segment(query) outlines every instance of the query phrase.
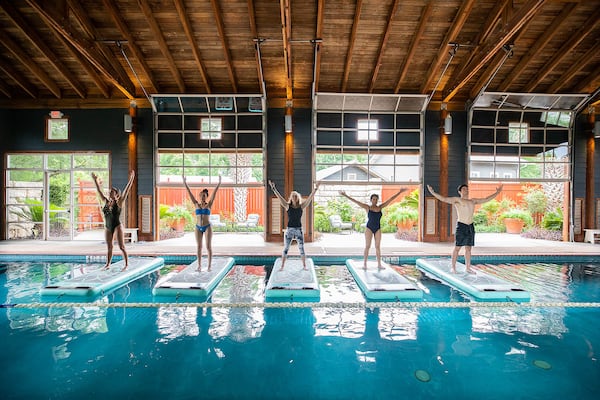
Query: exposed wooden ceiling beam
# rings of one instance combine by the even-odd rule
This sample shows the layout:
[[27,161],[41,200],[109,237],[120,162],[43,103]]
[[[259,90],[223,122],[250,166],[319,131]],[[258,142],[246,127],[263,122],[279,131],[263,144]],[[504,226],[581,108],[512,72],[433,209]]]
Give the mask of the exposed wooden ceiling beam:
[[11,1],[1,0],[0,2],[0,6],[9,18],[20,31],[23,35],[27,37],[30,41],[46,58],[51,65],[59,72],[61,76],[75,91],[81,98],[86,98],[86,91],[82,84],[75,79],[75,74],[71,73],[63,63],[58,58],[55,53],[39,36],[35,31],[14,6]]
[[314,78],[313,76],[314,82],[314,91],[318,93],[320,75],[321,55],[321,49],[322,43],[321,41],[323,33],[324,7],[324,0],[317,0],[317,9],[316,26],[316,30],[315,37],[318,41],[314,43],[315,49],[316,55],[315,53]]
[[146,61],[145,57],[140,49],[136,44],[136,42],[121,14],[114,0],[103,0],[104,5],[109,14],[126,41],[127,41],[127,46],[132,52],[140,67],[141,71],[140,71],[146,78],[150,84],[149,90],[155,93],[159,91],[158,85],[156,83],[151,70]]
[[546,92],[551,93],[558,93],[560,89],[564,87],[569,81],[573,79],[578,72],[585,66],[592,61],[596,55],[600,52],[600,41],[597,41],[595,45],[587,51],[587,52],[580,56],[578,60],[573,60],[574,62],[568,70],[560,76],[560,78],[555,81]]
[[368,93],[372,93],[381,65],[383,61],[383,54],[388,42],[391,29],[391,25],[395,16],[399,0],[394,0],[390,8],[383,37],[380,44],[378,51],[378,55],[376,60],[374,70],[370,82],[368,89]]
[[52,80],[48,74],[28,55],[24,52],[21,46],[16,43],[6,34],[0,35],[0,43],[10,51],[16,59],[34,75],[45,87],[49,89],[52,94],[57,98],[61,98],[61,93],[60,89],[54,80]]
[[163,56],[166,60],[168,66],[180,92],[185,93],[186,91],[185,84],[180,72],[170,51],[160,28],[155,18],[150,5],[147,0],[136,0],[145,17],[153,37],[157,42],[159,48]]
[[210,81],[203,61],[200,55],[198,47],[185,6],[182,0],[174,0],[175,7],[177,11],[185,33],[187,38],[190,43],[192,52],[205,87],[206,91],[208,94],[212,93]]
[[420,88],[420,93],[426,93],[431,90],[435,79],[441,79],[440,75],[440,71],[445,60],[448,54],[448,46],[450,43],[455,41],[458,34],[466,22],[469,15],[474,4],[475,0],[464,0],[460,8],[457,12],[455,19],[452,25],[448,30],[444,38],[441,43],[437,56],[435,60],[428,70],[426,79]]
[[534,78],[522,91],[529,92],[533,91],[544,78],[565,58],[570,57],[570,53],[588,34],[592,33],[597,25],[600,24],[600,7],[587,20],[576,33],[570,36],[570,39],[565,42],[550,61],[545,63],[543,68],[537,72]]
[[286,80],[286,100],[293,100],[292,58],[291,35],[291,9],[289,0],[280,0],[280,8],[282,32],[284,61]]
[[227,67],[229,77],[234,93],[238,93],[237,80],[233,68],[231,53],[227,42],[222,15],[219,5],[216,0],[211,0],[212,7],[218,32],[220,37],[223,50]]
[[597,90],[600,85],[600,64],[591,74],[584,78],[574,87],[574,93],[593,93]]
[[122,97],[106,99],[98,98],[90,98],[82,99],[75,97],[73,98],[64,98],[60,99],[46,98],[40,98],[28,100],[26,99],[0,99],[0,108],[25,109],[39,108],[56,109],[64,108],[65,109],[71,108],[76,109],[100,109],[115,108],[128,109],[134,100],[138,108],[152,108],[147,98],[141,98],[127,99]]
[[417,48],[418,44],[420,43],[426,28],[428,25],[428,21],[433,9],[432,3],[430,0],[425,6],[422,13],[417,30],[411,41],[407,54],[400,68],[400,71],[394,91],[395,94],[399,93],[401,86],[408,71],[411,62],[414,58]]
[[464,68],[464,73],[455,81],[459,83],[449,91],[442,102],[449,102],[468,81],[494,56],[524,25],[530,19],[535,15],[547,0],[529,0],[516,12],[509,23],[505,32],[503,31],[490,38],[487,45],[483,47],[477,56]]
[[362,10],[362,0],[357,0],[355,10],[353,23],[351,33],[349,40],[349,44],[347,52],[346,61],[344,67],[344,72],[342,80],[341,92],[343,93],[346,92],[347,83],[349,77],[351,64],[352,62],[353,50],[355,42],[359,23]]
[[0,92],[10,99],[12,99],[13,96],[9,86],[7,86],[1,79],[0,81]]
[[36,99],[38,96],[36,88],[31,84],[16,70],[6,62],[3,59],[0,63],[0,69],[28,94],[33,98]]
[[74,47],[83,54],[86,59],[105,76],[105,78],[121,91],[127,98],[131,99],[135,98],[135,89],[133,85],[130,81],[122,81],[115,77],[113,71],[106,64],[106,62],[95,46],[94,42],[82,38],[73,31],[67,28],[63,22],[55,19],[53,13],[47,10],[40,0],[25,0],[40,16],[43,20],[55,30]]
[[514,81],[530,63],[534,59],[538,56],[539,52],[546,46],[559,30],[561,25],[571,14],[574,10],[576,5],[575,3],[571,3],[566,5],[559,15],[552,21],[547,30],[542,33],[532,48],[528,50],[526,55],[522,57],[517,65],[513,68],[509,74],[498,87],[498,91],[507,91],[510,86]]
[[109,46],[98,33],[94,25],[87,12],[78,0],[67,0],[70,10],[72,14],[87,36],[87,39],[93,42],[95,46],[112,68],[121,82],[130,82],[135,91],[135,86],[124,69],[122,65],[115,56],[114,52],[109,47]]

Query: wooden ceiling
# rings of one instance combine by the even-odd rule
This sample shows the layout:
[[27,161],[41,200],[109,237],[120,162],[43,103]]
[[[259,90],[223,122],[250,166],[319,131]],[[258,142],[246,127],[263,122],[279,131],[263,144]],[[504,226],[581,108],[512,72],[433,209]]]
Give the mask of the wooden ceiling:
[[476,98],[481,91],[539,93],[588,93],[597,103],[600,84],[600,0],[220,0],[0,0],[0,107],[103,107],[126,106],[134,99],[143,107],[150,94],[237,94],[266,92],[269,107],[284,107],[290,99],[295,107],[309,107],[313,92],[362,93],[433,94],[432,100],[460,107]]

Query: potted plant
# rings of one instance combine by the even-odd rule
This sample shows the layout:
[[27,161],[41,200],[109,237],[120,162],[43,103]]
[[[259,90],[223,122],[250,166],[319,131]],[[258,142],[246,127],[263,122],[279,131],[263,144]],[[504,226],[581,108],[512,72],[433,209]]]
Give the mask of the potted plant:
[[171,227],[173,229],[178,232],[183,232],[186,222],[194,222],[191,214],[186,207],[182,206],[173,206],[164,213],[164,217]]
[[410,207],[399,207],[390,212],[389,217],[390,223],[395,224],[398,231],[411,231],[418,219],[418,210]]
[[520,234],[524,226],[529,226],[533,224],[533,219],[531,215],[528,211],[520,209],[510,209],[501,214],[501,218],[503,221],[506,228],[506,233],[516,234]]

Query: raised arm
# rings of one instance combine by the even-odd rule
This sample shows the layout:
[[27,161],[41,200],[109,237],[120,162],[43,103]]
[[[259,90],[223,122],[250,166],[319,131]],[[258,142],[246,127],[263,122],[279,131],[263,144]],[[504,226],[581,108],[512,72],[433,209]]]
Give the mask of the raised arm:
[[317,182],[314,189],[313,190],[307,198],[302,202],[301,207],[303,209],[304,209],[310,204],[314,197],[314,196],[320,185],[320,184],[321,183]]
[[186,177],[183,175],[182,174],[183,182],[184,184],[190,198],[190,199],[195,206],[198,207],[199,207],[198,203],[193,194],[186,181]]
[[401,189],[396,193],[380,205],[380,208],[383,208],[387,206],[396,198],[403,192],[407,190],[404,188],[402,189]]
[[208,202],[208,206],[209,208],[212,207],[216,194],[221,184],[221,175],[219,175],[219,180],[217,185],[212,193],[212,194]]
[[135,175],[135,171],[132,170],[130,173],[129,180],[127,184],[123,190],[121,197],[119,199],[119,205],[121,205],[124,203],[128,196],[134,181]]
[[482,204],[487,202],[495,198],[501,191],[503,187],[503,185],[499,185],[501,186],[498,186],[496,192],[484,198],[473,199],[473,200],[475,203],[476,204]]
[[369,207],[369,205],[365,203],[363,203],[355,199],[348,195],[347,194],[345,191],[342,190],[338,192],[341,195],[362,208],[368,211]]
[[283,207],[287,210],[289,206],[287,202],[279,192],[276,188],[276,187],[273,181],[269,180],[268,183],[272,190],[279,200],[282,206]]
[[453,204],[456,198],[454,197],[446,197],[439,194],[435,192],[431,185],[427,185],[427,187],[430,193],[437,199],[441,201],[449,204]]
[[95,173],[91,173],[92,177],[98,193],[102,200],[106,202],[108,201],[108,199],[104,194],[102,191],[98,177]]

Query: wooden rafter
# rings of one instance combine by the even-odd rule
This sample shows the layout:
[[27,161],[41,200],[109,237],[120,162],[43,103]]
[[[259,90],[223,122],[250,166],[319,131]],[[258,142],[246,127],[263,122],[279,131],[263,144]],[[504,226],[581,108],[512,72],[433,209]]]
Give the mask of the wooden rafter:
[[286,100],[293,100],[292,58],[291,35],[291,13],[290,0],[280,0],[280,8],[282,32],[284,61],[286,80]]
[[391,27],[394,17],[396,13],[397,7],[400,0],[394,0],[390,8],[383,37],[379,46],[378,55],[376,60],[374,70],[370,82],[368,90],[369,93],[372,93],[381,65],[383,61],[383,54],[390,36]]
[[435,79],[439,79],[440,71],[448,53],[448,46],[452,41],[453,43],[464,25],[473,7],[475,0],[464,0],[456,15],[455,20],[442,41],[435,61],[430,67],[427,73],[427,78],[420,88],[420,93],[427,93],[431,88]]
[[31,29],[30,25],[13,5],[12,2],[5,0],[0,0],[0,6],[9,18],[20,31],[23,35],[27,37],[32,44],[43,54],[48,61],[57,71],[61,76],[75,91],[81,98],[85,98],[86,92],[82,84],[75,79],[75,74],[71,73],[61,61],[56,56],[55,52],[51,49],[49,47],[35,31]]
[[313,75],[314,83],[313,81],[315,93],[317,92],[319,87],[320,72],[321,58],[321,49],[322,43],[321,41],[323,33],[324,6],[324,0],[317,0],[317,7],[316,30],[315,37],[318,41],[314,44],[316,53],[315,55],[314,76]]
[[342,93],[346,92],[347,83],[349,78],[351,63],[352,62],[353,50],[355,44],[358,27],[362,10],[362,0],[357,0],[352,28],[347,52],[346,61],[344,67],[344,74],[343,74],[341,91]]
[[192,52],[202,79],[204,83],[207,93],[211,94],[211,86],[209,78],[203,61],[200,55],[197,43],[191,25],[183,0],[174,0],[175,7],[178,13],[180,21],[183,27],[187,38],[190,43]]
[[593,32],[595,28],[600,22],[600,9],[597,9],[588,19],[577,32],[570,36],[570,39],[562,45],[560,49],[556,51],[554,57],[549,62],[545,63],[543,68],[537,72],[535,78],[523,89],[525,92],[529,92],[535,89],[540,82],[566,57],[570,57],[570,52],[589,34]]
[[498,91],[506,91],[514,81],[530,63],[531,61],[537,57],[539,53],[558,32],[561,25],[571,14],[575,8],[575,4],[572,3],[565,6],[565,7],[557,17],[552,21],[547,30],[542,33],[532,48],[528,50],[526,56],[522,57],[517,65],[512,69],[510,73],[498,87]]
[[123,81],[116,77],[111,68],[107,66],[105,60],[95,47],[94,43],[89,40],[84,39],[68,28],[60,21],[54,18],[54,16],[44,8],[39,0],[25,0],[40,16],[43,20],[55,30],[75,48],[96,68],[118,89],[129,99],[135,98],[135,92],[133,84],[129,80]]
[[0,62],[0,69],[16,83],[20,87],[28,94],[34,99],[38,97],[37,91],[34,86],[29,83],[19,72],[5,62]]
[[12,53],[14,57],[26,67],[39,81],[43,83],[45,87],[49,89],[57,98],[61,98],[61,93],[60,89],[54,80],[52,80],[48,74],[27,54],[23,51],[22,47],[13,41],[7,34],[0,35],[0,43]]
[[147,63],[145,58],[142,52],[135,42],[135,39],[131,33],[126,23],[122,17],[117,6],[113,0],[103,0],[103,3],[108,13],[127,42],[127,46],[131,51],[138,62],[141,70],[140,73],[144,75],[150,84],[150,90],[154,92],[158,92],[158,86],[156,83],[151,70]]
[[500,32],[496,35],[490,38],[479,53],[464,69],[464,71],[456,81],[457,83],[444,98],[443,102],[449,102],[465,84],[469,82],[472,77],[479,72],[479,71],[514,35],[517,32],[523,27],[526,22],[534,16],[547,0],[530,0],[522,6],[515,14],[509,23],[505,32]]
[[559,79],[557,79],[547,91],[549,93],[558,93],[560,89],[567,84],[570,80],[574,78],[577,73],[585,66],[593,60],[596,54],[600,53],[600,41],[597,41],[595,45],[591,48],[584,54],[580,56],[578,60],[574,60],[574,62],[565,73],[562,74]]
[[[92,21],[89,17],[86,11],[78,0],[67,0],[71,12],[87,36],[87,39],[91,41],[109,64],[114,72],[122,82],[132,82],[121,64],[115,56],[113,50],[110,49],[108,44],[99,36],[95,27]],[[131,87],[135,87],[133,83]]]
[[[595,92],[600,84],[600,64],[592,73],[588,75],[588,77],[581,80],[574,88],[575,93],[583,93],[587,92],[591,93]],[[592,86],[592,90],[588,89]]]
[[181,75],[177,67],[174,59],[170,51],[160,28],[155,18],[151,8],[147,0],[138,0],[138,4],[144,15],[155,40],[157,41],[159,48],[164,58],[165,58],[170,71],[181,93],[185,93],[185,84]]
[[234,93],[237,93],[238,90],[237,85],[237,80],[233,68],[231,53],[227,42],[222,15],[219,5],[216,0],[211,0],[212,7],[218,32],[220,37],[223,50],[227,67],[229,77]]
[[0,92],[10,99],[12,98],[12,93],[10,89],[4,82],[0,80]]
[[262,61],[260,58],[260,48],[259,48],[261,44],[256,23],[256,17],[255,13],[254,0],[248,0],[248,14],[251,36],[255,41],[255,58],[257,71],[257,75],[259,82],[259,86],[261,89],[261,93],[266,97],[266,88],[264,82],[264,77],[262,67]]
[[418,44],[420,43],[428,23],[429,18],[433,9],[432,3],[430,0],[425,6],[422,13],[416,33],[413,37],[406,56],[400,68],[400,71],[395,88],[394,93],[399,93],[402,83],[408,71],[410,63],[414,58],[417,48]]

